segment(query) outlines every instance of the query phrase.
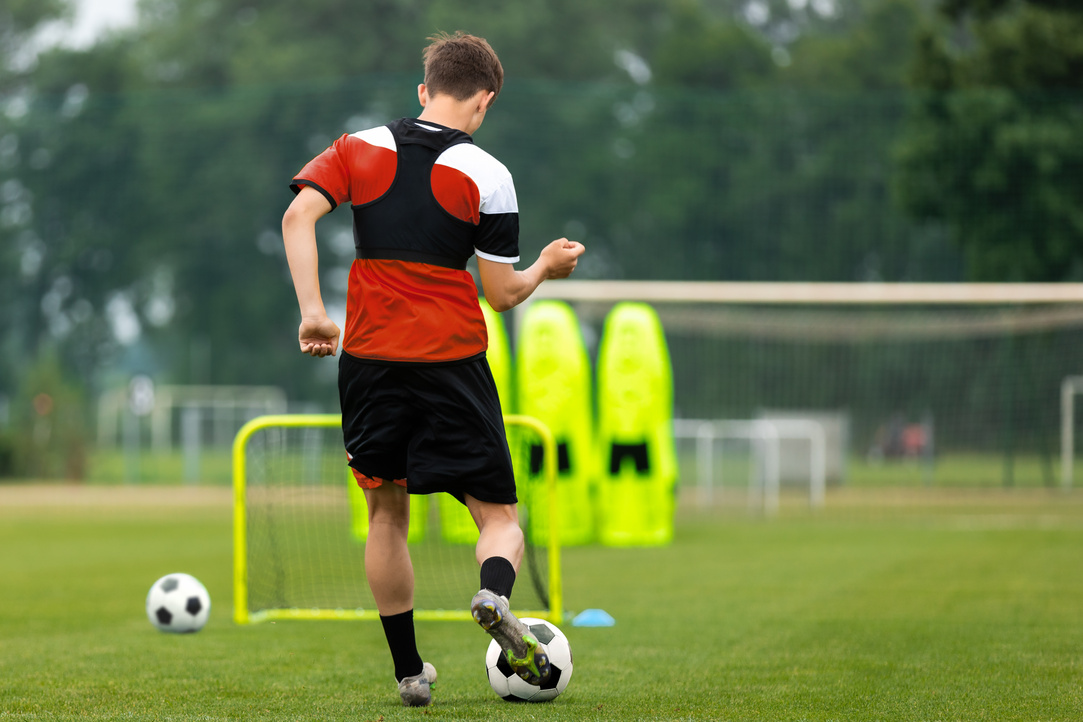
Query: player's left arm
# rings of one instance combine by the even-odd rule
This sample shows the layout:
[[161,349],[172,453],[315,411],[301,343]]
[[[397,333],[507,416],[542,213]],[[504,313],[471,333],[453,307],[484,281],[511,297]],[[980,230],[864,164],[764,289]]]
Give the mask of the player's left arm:
[[579,256],[586,250],[581,243],[562,238],[551,242],[544,248],[536,261],[529,267],[521,271],[516,270],[512,264],[478,258],[479,275],[486,300],[497,312],[507,311],[527,299],[542,282],[549,279],[567,278],[575,269]]
[[282,230],[286,254],[300,309],[301,321],[298,332],[299,347],[302,352],[316,357],[334,356],[338,347],[340,331],[336,324],[328,317],[322,298],[319,281],[317,248],[315,226],[317,221],[332,210],[331,204],[322,193],[310,186],[303,186],[283,215]]
[[522,271],[515,270],[513,263],[519,260],[518,237],[518,205],[513,179],[507,169],[489,156],[482,154],[477,174],[480,193],[478,230],[475,242],[481,284],[486,300],[495,311],[502,312],[514,307],[526,300],[544,280],[566,278],[574,271],[579,257],[585,250],[582,244],[562,238],[553,241],[544,248],[535,262]]

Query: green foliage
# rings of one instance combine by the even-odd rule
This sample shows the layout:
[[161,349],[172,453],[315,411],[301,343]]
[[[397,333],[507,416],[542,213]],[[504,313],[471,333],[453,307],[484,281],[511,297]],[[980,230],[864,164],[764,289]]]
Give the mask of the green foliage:
[[78,384],[66,376],[54,351],[46,352],[27,372],[12,403],[10,428],[0,441],[0,476],[19,478],[80,480],[85,478],[89,439],[89,426],[84,395]]
[[[510,87],[530,79],[573,82],[618,80],[622,74],[613,61],[614,52],[624,49],[640,51],[651,44],[657,32],[655,25],[668,15],[668,2],[664,0],[541,0],[529,3],[507,0],[483,4],[466,0],[427,3],[427,12],[421,26],[425,34],[438,30],[462,29],[486,37],[500,56],[506,73],[506,83]],[[417,39],[409,39],[407,47],[419,45]]]
[[790,50],[794,62],[786,68],[783,79],[788,86],[865,94],[870,100],[882,92],[897,90],[904,86],[907,69],[914,55],[915,35],[923,14],[920,5],[912,0],[874,0],[852,10],[850,24],[846,32],[826,35],[805,34],[796,39]]
[[[334,406],[333,367],[295,353],[296,306],[288,281],[279,230],[291,176],[338,135],[415,112],[423,38],[439,30],[466,29],[487,36],[501,56],[509,79],[477,142],[509,166],[516,178],[521,212],[523,257],[528,260],[550,239],[566,234],[590,246],[577,274],[585,278],[812,280],[956,280],[964,275],[963,253],[944,242],[948,229],[960,240],[975,278],[1070,278],[1080,214],[1074,182],[1080,155],[1069,128],[1075,106],[1045,95],[1036,103],[967,94],[1001,75],[1069,86],[1078,72],[1076,14],[1047,4],[966,6],[964,30],[914,33],[927,17],[925,0],[840,0],[832,5],[771,0],[757,5],[729,0],[553,0],[483,5],[456,0],[381,0],[361,8],[337,1],[145,0],[137,26],[84,50],[57,48],[44,53],[0,106],[0,299],[10,311],[0,323],[0,393],[13,394],[18,370],[43,347],[55,346],[90,394],[141,371],[172,383],[271,383],[285,386],[290,396]],[[320,223],[324,289],[332,309],[344,306],[344,271],[353,255],[347,211],[339,211]],[[916,53],[915,83],[934,92],[906,130],[905,71]],[[20,38],[62,5],[19,1],[5,7],[19,14]],[[906,131],[897,166],[891,150]],[[893,187],[913,217],[895,204]]]
[[[982,18],[1004,11],[1021,4],[1020,0],[942,0],[941,9],[945,15],[954,19],[958,19],[969,14]],[[1056,10],[1069,10],[1078,9],[1078,3],[1074,0],[1022,0],[1026,3],[1034,7]]]
[[724,21],[711,18],[695,1],[676,2],[669,27],[662,37],[652,57],[652,62],[659,85],[709,89],[714,92],[758,86],[769,82],[777,68],[771,57],[771,43],[754,31],[728,20]]
[[71,15],[71,0],[5,0],[0,6],[0,89],[4,88],[8,80],[7,76],[11,69],[8,64],[30,38],[36,29],[40,28],[44,23],[65,18]]
[[1076,94],[1083,86],[1083,8],[1057,3],[954,3],[943,6],[950,16],[961,16],[964,8],[973,12],[965,26],[929,25],[922,34],[912,78],[919,90],[907,133],[899,149],[901,172],[896,185],[902,202],[916,216],[946,223],[966,253],[971,277],[977,280],[1062,281],[1083,279],[1083,255],[1077,242],[1083,229],[1083,138],[1077,133],[1083,113]]

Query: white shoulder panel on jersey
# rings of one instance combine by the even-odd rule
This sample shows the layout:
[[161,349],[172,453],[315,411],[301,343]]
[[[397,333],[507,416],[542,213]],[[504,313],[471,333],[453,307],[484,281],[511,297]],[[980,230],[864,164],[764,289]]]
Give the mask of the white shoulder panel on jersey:
[[395,141],[390,129],[385,126],[381,126],[357,132],[352,134],[352,137],[359,139],[373,146],[385,148],[389,150],[396,151],[397,149]]
[[459,143],[442,152],[435,163],[456,169],[471,178],[478,187],[480,196],[480,212],[486,214],[517,213],[518,209],[512,176],[505,166],[485,151],[470,143]]

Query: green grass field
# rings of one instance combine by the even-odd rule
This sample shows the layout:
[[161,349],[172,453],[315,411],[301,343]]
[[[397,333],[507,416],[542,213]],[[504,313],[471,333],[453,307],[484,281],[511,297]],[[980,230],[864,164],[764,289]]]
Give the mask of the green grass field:
[[[798,498],[786,499],[778,519],[748,517],[741,508],[681,509],[672,546],[648,549],[569,548],[563,554],[567,608],[603,608],[617,619],[614,628],[565,627],[576,657],[571,687],[556,702],[518,706],[496,699],[486,684],[482,661],[488,638],[470,623],[419,623],[422,654],[440,670],[433,708],[406,710],[398,702],[381,628],[372,622],[281,622],[239,627],[231,621],[231,529],[227,490],[208,488],[0,486],[0,719],[197,720],[389,720],[416,719],[477,720],[1083,720],[1083,494],[1040,490],[833,489],[821,514],[811,514]],[[146,620],[142,602],[152,581],[172,571],[188,571],[204,581],[215,603],[208,627],[194,636],[159,634]]]

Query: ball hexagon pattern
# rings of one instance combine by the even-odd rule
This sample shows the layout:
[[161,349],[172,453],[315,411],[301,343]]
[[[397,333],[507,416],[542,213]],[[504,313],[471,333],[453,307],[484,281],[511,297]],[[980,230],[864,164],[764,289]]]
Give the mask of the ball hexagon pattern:
[[536,618],[524,617],[520,619],[546,648],[552,669],[550,677],[539,686],[530,685],[515,674],[508,663],[498,643],[494,639],[489,645],[486,655],[486,671],[490,685],[495,693],[506,701],[544,702],[554,699],[566,689],[572,674],[572,652],[567,638],[560,629],[548,621]]

